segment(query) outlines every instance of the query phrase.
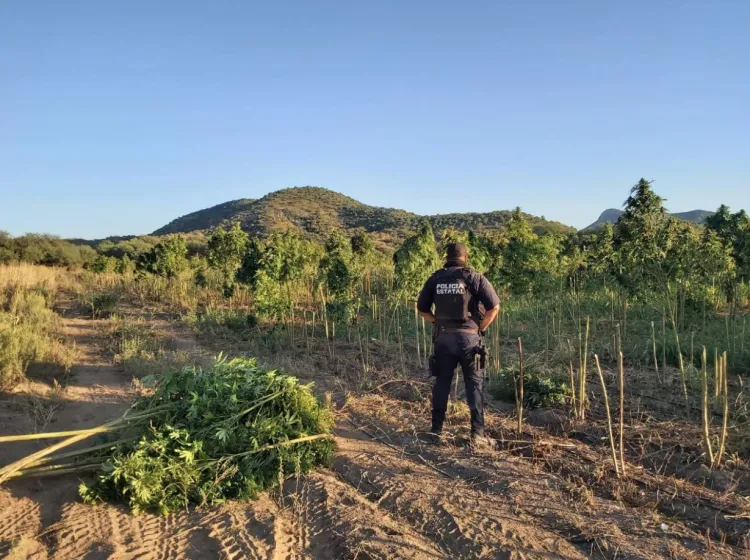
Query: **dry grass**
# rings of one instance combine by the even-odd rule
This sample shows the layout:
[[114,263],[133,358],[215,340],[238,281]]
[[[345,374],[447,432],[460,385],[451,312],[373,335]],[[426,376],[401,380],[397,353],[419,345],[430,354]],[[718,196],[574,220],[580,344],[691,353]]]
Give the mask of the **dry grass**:
[[62,334],[62,323],[59,316],[53,309],[62,272],[55,269],[26,265],[10,265],[0,267],[0,385],[7,386],[15,382],[24,376],[28,367],[32,362],[53,364],[66,370],[70,368],[76,355],[75,347],[65,344]]
[[0,265],[0,291],[4,291],[10,288],[15,289],[20,288],[24,289],[39,288],[43,288],[52,292],[56,291],[60,278],[65,272],[61,269],[25,264],[14,264],[10,265]]

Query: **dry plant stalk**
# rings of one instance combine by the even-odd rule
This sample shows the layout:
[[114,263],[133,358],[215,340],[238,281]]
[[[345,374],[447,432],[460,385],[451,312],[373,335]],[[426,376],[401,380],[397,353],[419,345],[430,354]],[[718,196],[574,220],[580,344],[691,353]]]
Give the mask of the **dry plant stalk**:
[[549,347],[550,349],[549,340],[549,316],[548,313],[545,317],[545,363],[547,363],[549,359]]
[[579,417],[581,420],[585,419],[586,405],[586,384],[587,362],[588,344],[590,328],[590,317],[587,316],[583,350],[580,359],[581,367],[580,372],[580,380],[579,378],[580,385],[578,402],[579,408]]
[[702,392],[702,434],[703,444],[710,463],[714,465],[714,458],[710,436],[710,425],[708,389],[707,356],[705,347],[703,347],[702,354],[702,368],[701,372]]
[[664,371],[666,377],[666,368],[667,364],[666,351],[667,333],[666,335],[666,312],[663,307],[662,322],[662,367]]
[[157,413],[166,408],[166,406],[160,406],[139,414],[127,415],[97,427],[86,430],[81,430],[78,434],[63,440],[57,443],[18,460],[0,469],[0,485],[14,476],[16,472],[35,466],[44,458],[63,448],[68,447],[91,436],[109,431],[113,428],[122,426],[131,421],[144,419],[153,416]]
[[571,393],[571,405],[574,417],[577,418],[576,397],[576,391],[575,378],[573,364],[572,359],[569,362],[569,370]]
[[522,428],[523,418],[524,380],[524,360],[522,340],[519,336],[518,340],[519,358],[519,374],[516,379],[515,391],[516,397],[517,419],[517,430],[520,435]]
[[653,356],[655,372],[658,380],[661,385],[662,381],[659,372],[659,368],[657,356],[657,350],[655,334],[655,326],[654,321],[651,322],[652,338]]
[[[594,354],[595,361],[602,388],[607,418],[608,433],[614,466],[618,479],[621,475],[620,472],[614,438],[611,416],[608,393],[602,371],[600,365],[598,355]],[[571,364],[571,373],[572,371],[572,362]]]
[[723,412],[722,427],[718,453],[716,459],[716,465],[720,466],[725,450],[727,435],[729,410],[728,401],[728,366],[727,353],[725,352],[722,359],[721,375],[722,379]]
[[420,348],[420,338],[419,319],[419,315],[416,300],[414,303],[414,311],[416,339],[416,345],[417,361],[420,366],[422,365],[421,355]]
[[27,434],[11,436],[4,436],[0,437],[0,443],[7,443],[25,441],[44,439],[68,437],[83,435],[89,436],[98,433],[106,433],[115,431],[117,429],[112,427],[101,426],[96,428],[76,430],[55,432],[48,432]]
[[626,472],[624,452],[624,372],[623,353],[620,351],[618,355],[619,387],[619,435],[620,457],[622,475],[625,476]]
[[720,385],[721,371],[719,357],[717,349],[715,347],[714,352],[714,396],[717,400],[720,393]]

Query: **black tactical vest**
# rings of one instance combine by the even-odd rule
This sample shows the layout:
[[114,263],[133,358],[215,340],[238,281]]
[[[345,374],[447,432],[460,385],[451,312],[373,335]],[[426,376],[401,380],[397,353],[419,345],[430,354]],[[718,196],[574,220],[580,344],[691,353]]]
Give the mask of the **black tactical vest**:
[[461,268],[439,270],[435,275],[434,300],[436,322],[438,326],[446,328],[464,328],[472,318],[472,292],[465,279],[469,269]]

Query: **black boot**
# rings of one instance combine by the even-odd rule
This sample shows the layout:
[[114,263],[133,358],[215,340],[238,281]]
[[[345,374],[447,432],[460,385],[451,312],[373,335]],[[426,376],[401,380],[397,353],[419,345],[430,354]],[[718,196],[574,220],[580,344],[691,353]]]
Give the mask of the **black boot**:
[[435,425],[433,425],[428,432],[421,432],[418,438],[426,443],[439,445],[443,443],[442,426],[439,427]]
[[483,431],[472,431],[471,436],[470,444],[473,449],[496,449],[496,442],[491,438],[485,436]]

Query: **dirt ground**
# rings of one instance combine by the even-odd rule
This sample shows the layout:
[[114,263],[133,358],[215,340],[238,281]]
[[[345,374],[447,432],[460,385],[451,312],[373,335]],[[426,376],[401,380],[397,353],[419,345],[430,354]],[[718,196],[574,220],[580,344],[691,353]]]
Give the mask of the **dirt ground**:
[[[417,429],[427,421],[427,384],[416,379],[388,382],[372,393],[337,394],[339,406],[336,437],[339,448],[333,467],[287,481],[282,488],[252,502],[182,512],[164,517],[150,515],[132,516],[123,508],[109,505],[87,506],[77,496],[79,477],[72,475],[12,481],[0,489],[0,557],[46,559],[144,559],[451,558],[546,559],[591,558],[745,558],[750,515],[746,500],[728,490],[653,471],[640,464],[631,464],[628,480],[617,480],[606,466],[608,447],[596,433],[589,442],[558,416],[531,415],[531,425],[519,436],[513,431],[513,417],[498,405],[488,413],[488,426],[499,448],[473,451],[466,443],[467,420],[465,407],[456,407],[451,417],[451,438],[442,446],[426,444]],[[64,314],[66,332],[80,349],[80,358],[61,388],[55,388],[47,371],[32,372],[29,382],[0,397],[0,435],[78,429],[102,424],[123,412],[135,392],[131,376],[107,353],[103,321],[87,318],[69,309]],[[189,331],[161,321],[174,347],[201,355],[212,354]],[[3,444],[0,463],[5,464],[44,446],[39,442]],[[337,387],[321,368],[306,375],[323,388]]]

